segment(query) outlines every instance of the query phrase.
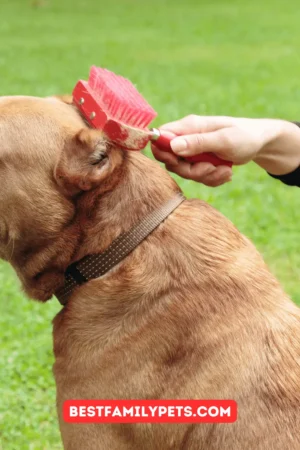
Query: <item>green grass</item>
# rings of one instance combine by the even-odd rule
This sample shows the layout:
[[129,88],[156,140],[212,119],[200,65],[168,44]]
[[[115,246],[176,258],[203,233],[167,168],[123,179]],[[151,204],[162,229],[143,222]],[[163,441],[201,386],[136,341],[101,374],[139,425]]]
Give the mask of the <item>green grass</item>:
[[[284,2],[277,0],[230,1],[212,0],[116,0],[111,2],[98,0],[35,0],[0,0],[0,95],[23,94],[43,96],[59,93],[69,93],[79,78],[87,78],[88,70],[92,64],[108,67],[130,78],[159,112],[158,124],[191,113],[300,119],[300,62],[299,53],[300,31],[300,12],[298,0]],[[60,308],[56,300],[43,305],[28,301],[19,291],[18,282],[6,264],[0,264],[0,319],[1,323],[0,394],[1,398],[0,413],[1,445],[3,450],[50,450],[61,449],[55,410],[55,391],[51,368],[53,361],[51,337],[51,319]],[[294,300],[300,303],[297,270],[300,265],[299,225],[300,221],[300,198],[298,189],[283,186],[250,163],[247,167],[235,169],[232,183],[216,189],[211,189],[192,182],[179,180],[187,196],[203,198],[220,210],[235,223],[238,228],[255,242],[270,266]]]

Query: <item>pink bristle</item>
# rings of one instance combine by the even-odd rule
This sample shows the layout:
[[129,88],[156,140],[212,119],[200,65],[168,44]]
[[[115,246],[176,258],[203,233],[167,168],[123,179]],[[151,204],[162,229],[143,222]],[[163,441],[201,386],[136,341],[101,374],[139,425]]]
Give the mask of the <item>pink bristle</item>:
[[112,120],[118,121],[130,126],[140,128],[146,128],[149,124],[157,115],[153,109],[146,101],[130,81],[107,70],[93,66],[90,73],[90,77],[88,83],[93,92],[95,97],[101,108],[108,116]]
[[[127,124],[134,125],[139,127],[148,125],[150,121],[154,118],[153,111],[140,95],[131,83],[122,77],[119,77],[112,73],[104,69],[97,70],[94,69],[91,74],[91,85],[96,91],[98,98],[100,98],[98,94],[104,92],[100,99],[104,102],[105,109],[109,116],[116,120],[121,121]],[[103,83],[103,78],[106,81]]]

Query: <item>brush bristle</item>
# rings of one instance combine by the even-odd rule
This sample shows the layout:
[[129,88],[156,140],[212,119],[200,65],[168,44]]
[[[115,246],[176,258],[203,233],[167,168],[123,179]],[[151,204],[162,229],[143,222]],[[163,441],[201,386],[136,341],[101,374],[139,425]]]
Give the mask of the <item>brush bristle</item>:
[[93,66],[91,69],[88,83],[89,87],[94,91],[94,96],[102,110],[106,113],[109,118],[133,127],[142,128],[146,128],[157,115],[155,111],[146,101],[129,80],[115,74],[111,71]]

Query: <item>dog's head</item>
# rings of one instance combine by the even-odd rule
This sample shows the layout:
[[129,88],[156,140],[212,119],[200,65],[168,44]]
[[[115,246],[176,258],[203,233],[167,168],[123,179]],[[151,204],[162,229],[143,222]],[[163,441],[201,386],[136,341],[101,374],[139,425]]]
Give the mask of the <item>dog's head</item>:
[[117,150],[111,152],[108,144],[99,131],[88,128],[68,98],[0,97],[0,258],[11,261],[14,255],[26,254],[34,247],[41,245],[48,239],[53,239],[72,218],[74,213],[74,198],[84,192],[90,190],[99,185],[107,178],[122,161],[122,152]]
[[[47,300],[64,281],[64,271],[73,258],[105,248],[118,234],[130,228],[145,214],[178,190],[177,185],[158,164],[144,157],[138,152],[127,152],[113,146],[106,140],[101,131],[89,128],[72,102],[71,98],[0,97],[0,257],[13,265],[28,295],[41,300]],[[87,244],[89,235],[98,234],[101,228],[101,243],[97,246],[94,241]]]

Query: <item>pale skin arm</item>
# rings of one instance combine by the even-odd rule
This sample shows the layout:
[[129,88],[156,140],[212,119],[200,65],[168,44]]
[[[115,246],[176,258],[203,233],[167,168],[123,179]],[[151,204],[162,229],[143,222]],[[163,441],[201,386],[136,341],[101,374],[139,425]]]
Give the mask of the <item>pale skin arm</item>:
[[212,152],[223,159],[233,161],[234,165],[242,165],[252,160],[268,172],[274,175],[282,175],[294,171],[300,164],[300,128],[296,125],[287,121],[272,119],[255,119],[224,117],[207,117],[192,115],[165,125],[160,130],[170,131],[178,136],[171,143],[174,154],[160,151],[152,144],[152,150],[155,158],[166,164],[167,169],[185,178],[200,182],[209,186],[218,186],[231,180],[232,174],[232,169],[226,166],[215,167],[209,163],[202,163],[190,164],[181,158],[205,152]]

